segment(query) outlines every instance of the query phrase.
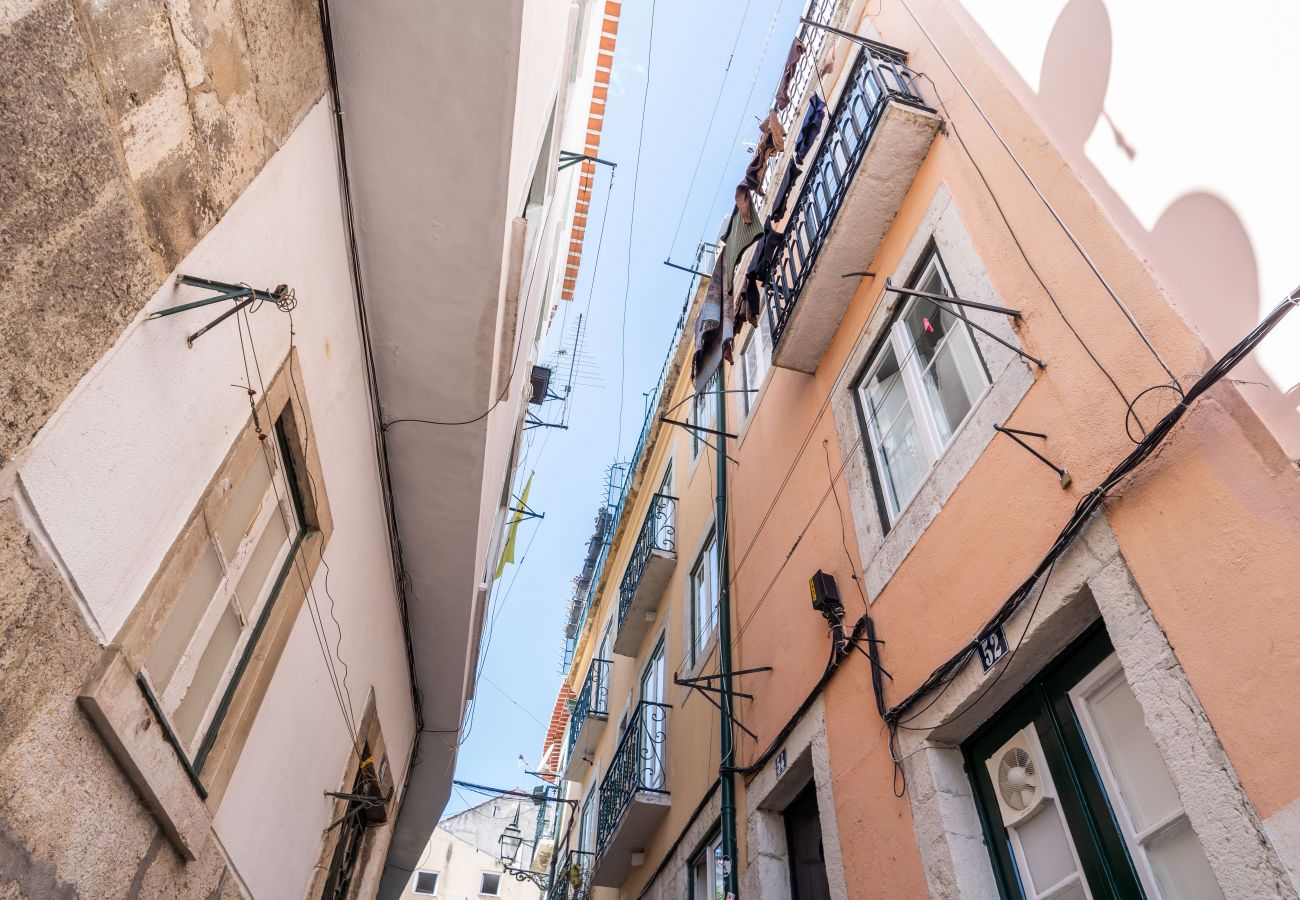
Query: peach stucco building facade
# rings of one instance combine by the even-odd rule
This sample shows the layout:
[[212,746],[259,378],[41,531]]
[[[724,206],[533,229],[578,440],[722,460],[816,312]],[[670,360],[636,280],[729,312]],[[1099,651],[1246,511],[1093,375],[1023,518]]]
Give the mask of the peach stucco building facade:
[[[1196,18],[1182,6],[1158,16],[1089,0],[1039,4],[890,0],[882,4],[810,2],[808,16],[865,41],[801,26],[811,64],[793,82],[790,122],[800,123],[813,92],[826,101],[828,124],[806,157],[784,216],[769,224],[787,240],[763,289],[760,322],[737,333],[723,393],[693,393],[689,326],[671,351],[623,499],[613,504],[564,687],[576,697],[561,769],[581,810],[568,839],[588,875],[551,896],[723,898],[729,861],[739,896],[764,898],[1039,897],[1296,897],[1300,879],[1300,724],[1290,699],[1299,683],[1300,484],[1295,465],[1295,314],[1224,377],[1193,387],[1272,311],[1295,305],[1300,269],[1286,260],[1287,210],[1297,199],[1294,171],[1223,172],[1222,148],[1261,131],[1264,98],[1218,103],[1197,119],[1181,118],[1140,81],[1197,83],[1186,46],[1170,49],[1168,73],[1134,55],[1144,41],[1169,42],[1155,24]],[[707,625],[709,547],[723,538],[735,688],[735,765],[719,758],[719,711],[707,695],[675,681],[719,672],[715,623]],[[719,397],[727,406],[726,516],[719,530],[712,428]],[[738,779],[735,858],[725,859],[718,781],[725,768]],[[809,605],[810,578],[820,571],[839,589],[841,633]],[[661,497],[671,498],[671,539],[652,528]],[[699,313],[709,279],[700,278],[689,298],[687,323]],[[1284,124],[1249,166],[1269,165]],[[780,182],[794,147],[772,162],[769,185]],[[1265,17],[1255,16],[1256,38],[1272,47]],[[662,703],[649,730],[640,708]],[[1257,74],[1266,94],[1285,88]]]

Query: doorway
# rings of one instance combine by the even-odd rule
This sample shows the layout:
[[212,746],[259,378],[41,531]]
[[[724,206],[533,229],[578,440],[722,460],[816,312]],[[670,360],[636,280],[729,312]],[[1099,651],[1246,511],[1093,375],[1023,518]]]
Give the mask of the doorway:
[[788,847],[792,900],[830,900],[830,892],[826,870],[819,811],[814,785],[810,783],[783,813]]

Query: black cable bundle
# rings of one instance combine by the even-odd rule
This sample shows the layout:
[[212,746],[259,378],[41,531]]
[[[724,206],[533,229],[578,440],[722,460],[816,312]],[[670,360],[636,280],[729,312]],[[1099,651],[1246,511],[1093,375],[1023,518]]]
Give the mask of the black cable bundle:
[[[1079,534],[1092,514],[1099,508],[1105,496],[1149,457],[1186,413],[1191,404],[1227,375],[1241,360],[1245,358],[1300,300],[1299,286],[1257,326],[1210,368],[1185,394],[1178,404],[1157,423],[1128,455],[1093,489],[1080,500],[1072,516],[1038,565],[980,630],[977,636],[985,634],[1008,621],[1030,595],[1035,585]],[[891,726],[897,725],[902,715],[926,694],[950,682],[964,666],[977,647],[974,639],[934,670],[918,688],[884,714],[884,721]]]

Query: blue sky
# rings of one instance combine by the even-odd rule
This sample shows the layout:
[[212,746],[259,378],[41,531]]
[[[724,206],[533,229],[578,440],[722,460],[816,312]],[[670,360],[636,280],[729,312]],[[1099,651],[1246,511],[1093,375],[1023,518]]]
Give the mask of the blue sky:
[[[618,164],[610,191],[610,170],[599,167],[576,296],[566,313],[569,328],[590,301],[587,356],[599,373],[601,385],[575,387],[568,430],[534,429],[521,477],[535,470],[529,506],[546,517],[521,524],[515,566],[509,566],[494,590],[484,636],[483,661],[470,729],[459,753],[456,778],[501,787],[538,783],[517,766],[520,753],[535,766],[561,677],[563,626],[573,578],[580,570],[610,463],[630,456],[644,420],[644,395],[658,378],[691,278],[662,264],[666,257],[690,265],[700,239],[712,240],[733,204],[733,194],[774,93],[804,3],[798,0],[625,0],[600,155]],[[453,791],[447,814],[473,804],[473,794]],[[562,337],[563,302],[548,342],[552,348]],[[550,403],[541,414],[553,419],[558,404]]]

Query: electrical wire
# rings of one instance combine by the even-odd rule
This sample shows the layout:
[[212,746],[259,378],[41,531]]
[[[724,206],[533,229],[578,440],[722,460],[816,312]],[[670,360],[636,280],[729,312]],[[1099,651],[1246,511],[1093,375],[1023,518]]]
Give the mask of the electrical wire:
[[903,7],[971,103],[977,113],[1006,153],[1106,292],[1177,389],[1182,393],[1182,386],[1177,377],[1148,338],[1130,311],[1099,270],[1078,239],[1057,212],[990,120],[929,32],[917,17],[906,0],[899,0]]
[[[1252,330],[1212,366],[1185,393],[1179,403],[1158,422],[1132,451],[1094,488],[1079,501],[1074,512],[1038,565],[976,634],[984,634],[1002,625],[1018,610],[1040,579],[1083,530],[1093,513],[1100,509],[1105,497],[1154,453],[1196,400],[1222,379],[1263,340],[1300,301],[1300,288],[1297,288]],[[975,651],[974,638],[932,672],[915,690],[888,711],[886,723],[895,724],[923,697],[953,679]]]
[[1084,351],[1117,393],[1126,407],[1131,406],[1131,402],[1112,374],[1105,367],[1087,344],[1064,311],[1054,294],[1028,256],[1002,205],[979,164],[966,144],[946,106],[946,102],[932,78],[924,72],[917,75],[929,81],[944,113],[945,121],[983,184],[1019,254],[1064,323]]
[[624,271],[624,287],[620,325],[620,377],[615,460],[620,456],[624,412],[626,369],[626,335],[627,311],[630,291],[632,260],[639,187],[639,176],[644,140],[646,116],[652,81],[653,65],[653,50],[657,4],[656,0],[650,0],[650,24],[646,63],[646,83],[642,101],[633,179],[632,197]]
[[[291,567],[297,576],[303,589],[313,626],[325,663],[327,676],[331,683],[354,752],[360,760],[361,753],[360,740],[351,710],[351,704],[344,699],[345,694],[328,647],[328,640],[313,590],[304,573],[301,553],[294,552],[291,559]],[[275,466],[270,455],[273,451],[266,445],[274,432],[274,422],[270,433],[263,430],[253,397],[252,378],[248,361],[248,350],[251,350],[262,396],[266,398],[266,389],[252,335],[251,322],[247,320],[248,313],[245,308],[236,318],[237,327],[246,378],[249,386],[249,401],[255,429],[259,440],[259,449],[267,469],[278,510],[284,510],[284,500],[280,495],[275,476]],[[248,349],[245,348],[244,328],[248,330]],[[299,523],[301,529],[306,523]]]
[[707,146],[717,119],[717,114],[732,63],[752,4],[752,0],[746,0],[745,7],[739,22],[731,50],[728,57],[708,121],[706,131],[696,160],[669,248],[669,260],[675,255],[676,245]]
[[739,119],[733,138],[730,151],[720,173],[717,185],[700,235],[699,244],[703,244],[707,235],[725,183],[730,163],[741,134],[756,85],[778,21],[786,0],[779,0],[763,44],[746,99],[742,105]]

